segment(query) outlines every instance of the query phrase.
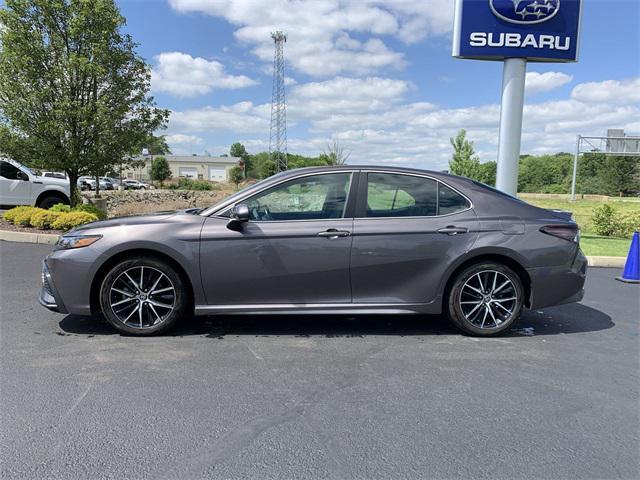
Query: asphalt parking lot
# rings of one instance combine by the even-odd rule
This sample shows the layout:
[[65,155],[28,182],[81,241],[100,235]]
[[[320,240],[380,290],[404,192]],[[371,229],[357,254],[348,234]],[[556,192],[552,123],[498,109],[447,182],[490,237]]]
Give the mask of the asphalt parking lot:
[[140,339],[120,336],[99,320],[54,314],[37,305],[41,259],[50,251],[48,246],[0,242],[0,418],[1,478],[636,478],[640,477],[640,397],[639,286],[615,282],[616,269],[590,269],[583,303],[527,312],[509,334],[489,340],[461,336],[440,317],[403,316],[341,317],[221,317],[187,322],[170,336]]

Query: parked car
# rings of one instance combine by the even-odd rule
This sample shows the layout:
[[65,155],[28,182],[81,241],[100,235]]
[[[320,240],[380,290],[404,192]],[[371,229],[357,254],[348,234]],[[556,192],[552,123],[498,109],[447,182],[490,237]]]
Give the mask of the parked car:
[[105,179],[111,183],[114,188],[116,188],[121,185],[122,185],[122,180],[114,177],[104,177]]
[[43,265],[43,286],[39,302],[53,311],[83,315],[101,311],[115,328],[128,334],[148,335],[166,331],[193,310],[197,316],[226,313],[390,313],[445,313],[454,325],[466,333],[483,336],[497,334],[509,329],[524,308],[534,309],[582,300],[587,263],[579,247],[579,228],[569,215],[536,207],[475,181],[443,173],[401,168],[343,166],[309,168],[284,172],[257,183],[204,210],[195,209],[113,219],[83,226],[64,235]]
[[65,178],[61,178],[39,175],[20,163],[5,157],[0,157],[0,205],[32,205],[47,209],[58,203],[70,204],[70,188],[69,181]]
[[122,183],[124,184],[125,189],[142,190],[149,189],[150,185],[135,179],[124,179]]
[[[96,182],[95,177],[87,176],[81,176],[78,180],[78,185],[81,190],[96,190]],[[99,182],[100,190],[114,190],[114,185],[108,177],[99,177]]]

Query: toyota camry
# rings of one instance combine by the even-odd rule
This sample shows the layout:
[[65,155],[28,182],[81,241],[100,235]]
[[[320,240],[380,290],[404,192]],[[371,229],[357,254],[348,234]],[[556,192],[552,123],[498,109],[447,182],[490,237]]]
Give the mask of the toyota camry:
[[541,209],[475,181],[443,173],[401,168],[343,166],[300,169],[280,173],[238,192],[209,208],[110,219],[82,226],[61,236],[53,252],[43,261],[41,304],[55,312],[85,315],[101,312],[112,326],[126,334],[147,335],[163,333],[189,315],[256,313],[301,314],[396,314],[400,313],[445,314],[456,327],[468,334],[484,336],[505,332],[525,308],[534,309],[582,300],[587,263],[579,247],[579,230],[570,213]]

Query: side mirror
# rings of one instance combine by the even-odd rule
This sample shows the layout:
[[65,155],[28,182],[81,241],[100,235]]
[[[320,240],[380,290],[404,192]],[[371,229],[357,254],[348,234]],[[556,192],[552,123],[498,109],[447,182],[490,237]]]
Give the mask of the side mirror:
[[25,172],[19,171],[16,173],[17,179],[24,181],[29,181],[29,177]]
[[234,206],[232,210],[231,217],[238,222],[247,222],[250,218],[250,214],[248,206],[245,204],[239,204]]
[[238,204],[233,207],[231,214],[231,218],[227,224],[227,228],[234,231],[240,231],[242,223],[249,221],[250,217],[249,207],[245,204]]

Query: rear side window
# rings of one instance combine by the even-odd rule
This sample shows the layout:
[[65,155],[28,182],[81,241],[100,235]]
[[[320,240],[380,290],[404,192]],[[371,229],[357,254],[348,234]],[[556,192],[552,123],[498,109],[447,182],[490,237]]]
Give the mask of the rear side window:
[[368,180],[366,217],[396,217],[419,216],[437,216],[437,204],[438,186],[435,180],[421,177],[397,174],[375,173],[368,173]]
[[444,184],[440,183],[439,186],[439,197],[438,206],[439,206],[438,215],[444,215],[449,214],[465,210],[470,207],[468,200]]

